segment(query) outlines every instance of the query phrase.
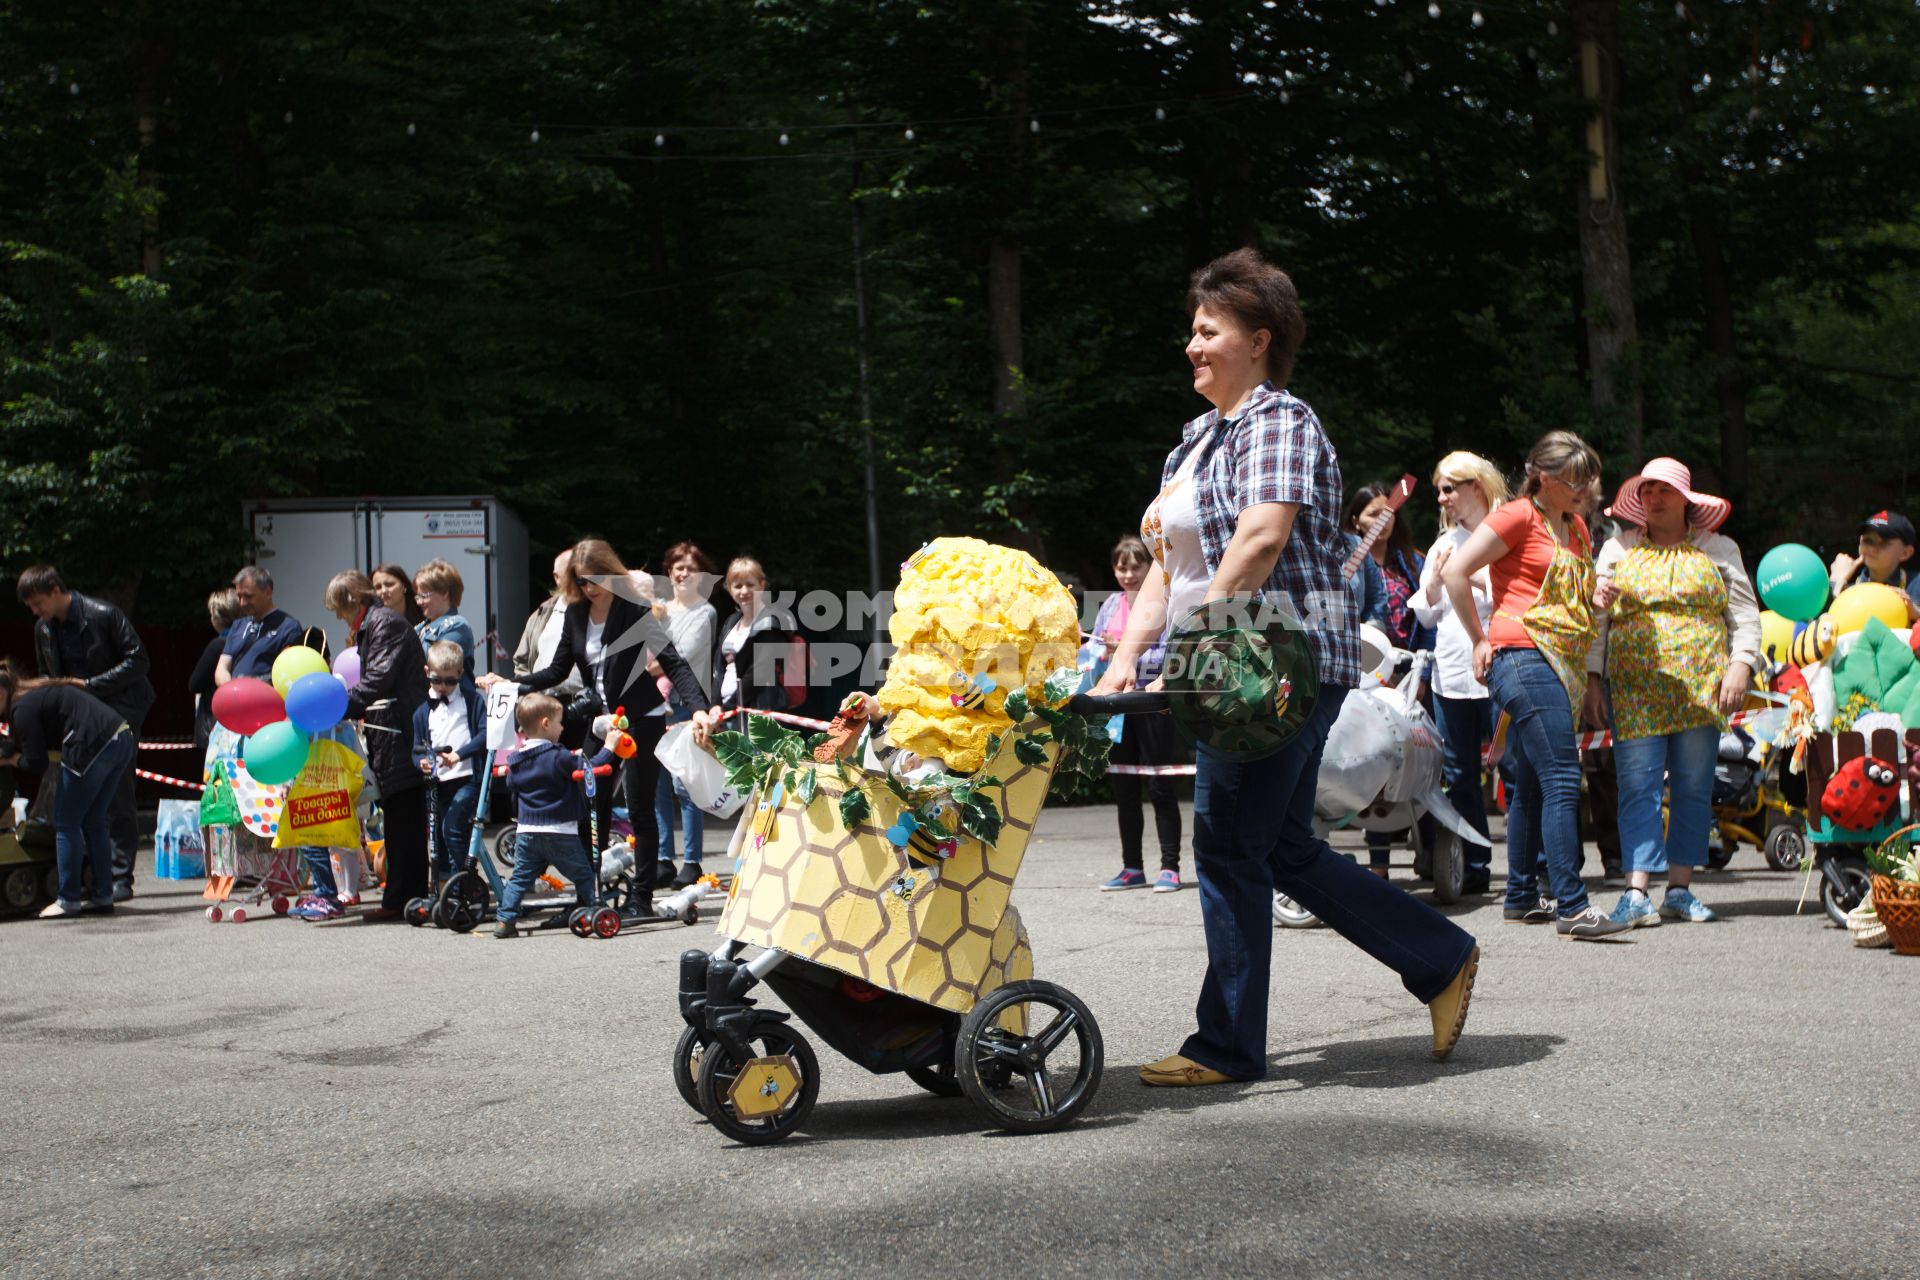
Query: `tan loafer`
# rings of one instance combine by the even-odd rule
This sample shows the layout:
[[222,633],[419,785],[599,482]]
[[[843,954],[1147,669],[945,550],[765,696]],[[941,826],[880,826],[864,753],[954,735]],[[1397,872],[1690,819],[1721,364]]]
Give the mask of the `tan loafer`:
[[1433,1056],[1435,1060],[1445,1060],[1457,1044],[1464,1027],[1480,954],[1476,945],[1449,984],[1429,1005],[1433,1036]]
[[1163,1087],[1189,1087],[1232,1083],[1234,1078],[1177,1054],[1139,1068],[1139,1075],[1145,1085]]

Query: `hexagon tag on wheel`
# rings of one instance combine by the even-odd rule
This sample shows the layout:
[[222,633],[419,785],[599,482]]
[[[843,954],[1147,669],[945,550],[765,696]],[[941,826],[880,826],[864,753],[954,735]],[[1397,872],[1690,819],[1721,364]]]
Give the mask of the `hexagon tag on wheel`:
[[728,1095],[737,1116],[744,1119],[759,1119],[774,1115],[785,1109],[800,1094],[800,1070],[791,1054],[750,1059],[736,1079]]

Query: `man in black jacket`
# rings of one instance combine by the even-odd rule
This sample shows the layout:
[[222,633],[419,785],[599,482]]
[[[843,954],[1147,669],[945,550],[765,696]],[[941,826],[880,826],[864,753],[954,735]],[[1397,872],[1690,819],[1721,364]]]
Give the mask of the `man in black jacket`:
[[[148,677],[150,662],[146,648],[123,612],[112,604],[70,590],[55,567],[38,564],[23,571],[17,582],[17,597],[36,616],[35,645],[40,675],[83,679],[88,690],[124,719],[137,737],[156,696]],[[110,832],[113,845],[114,902],[133,897],[133,870],[139,839],[134,772],[128,768],[116,792],[110,813]]]

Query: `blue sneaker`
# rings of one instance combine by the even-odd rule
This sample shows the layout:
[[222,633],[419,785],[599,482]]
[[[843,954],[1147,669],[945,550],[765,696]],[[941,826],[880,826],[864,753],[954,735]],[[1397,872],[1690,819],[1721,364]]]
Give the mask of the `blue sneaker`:
[[1664,918],[1687,922],[1702,923],[1718,920],[1716,913],[1702,903],[1687,889],[1669,889],[1659,909],[1659,915]]
[[1657,911],[1649,896],[1643,893],[1629,891],[1622,894],[1615,907],[1609,914],[1612,920],[1636,927],[1657,927],[1661,922],[1661,913]]
[[1173,869],[1162,869],[1158,874],[1153,885],[1153,892],[1158,893],[1178,892],[1183,886],[1178,871]]
[[291,917],[308,921],[319,921],[337,918],[345,914],[339,904],[333,900],[317,896],[311,896],[287,912]]
[[1148,882],[1143,870],[1128,868],[1100,886],[1101,891],[1111,891],[1147,888]]

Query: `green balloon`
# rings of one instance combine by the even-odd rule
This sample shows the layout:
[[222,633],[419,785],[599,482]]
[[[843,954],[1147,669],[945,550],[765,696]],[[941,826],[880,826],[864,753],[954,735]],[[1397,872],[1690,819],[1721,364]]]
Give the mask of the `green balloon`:
[[1789,543],[1775,546],[1761,558],[1755,573],[1755,585],[1765,606],[1792,621],[1806,622],[1818,617],[1827,602],[1829,586],[1826,570],[1817,553],[1802,544]]
[[289,722],[281,721],[268,725],[246,739],[242,747],[241,759],[250,776],[264,785],[279,785],[292,781],[303,769],[309,753],[309,738]]

